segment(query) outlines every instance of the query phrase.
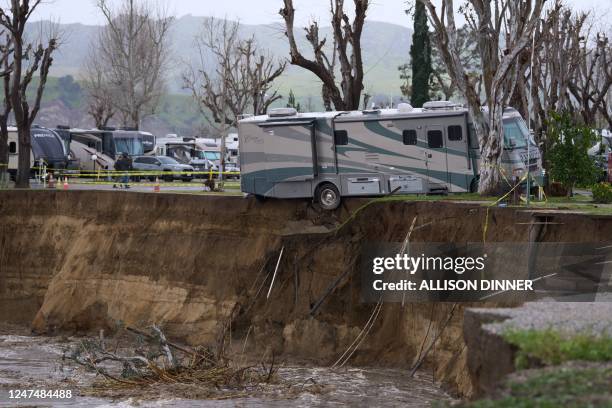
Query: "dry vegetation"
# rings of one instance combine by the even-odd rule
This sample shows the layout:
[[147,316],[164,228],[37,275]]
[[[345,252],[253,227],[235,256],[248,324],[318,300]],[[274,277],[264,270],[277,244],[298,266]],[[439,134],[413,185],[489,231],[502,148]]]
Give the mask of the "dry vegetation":
[[303,392],[318,393],[325,391],[325,387],[319,385],[312,379],[302,384],[283,380],[279,374],[278,367],[273,356],[269,363],[247,364],[245,356],[239,356],[235,359],[229,358],[225,353],[225,335],[213,346],[201,346],[190,348],[168,341],[162,330],[154,325],[146,331],[130,328],[123,329],[109,342],[103,336],[84,339],[66,351],[63,357],[65,361],[74,362],[98,377],[89,387],[80,391],[86,395],[115,398],[126,397],[135,397],[147,399],[174,397],[193,399],[230,399],[247,397],[286,398],[296,397]]

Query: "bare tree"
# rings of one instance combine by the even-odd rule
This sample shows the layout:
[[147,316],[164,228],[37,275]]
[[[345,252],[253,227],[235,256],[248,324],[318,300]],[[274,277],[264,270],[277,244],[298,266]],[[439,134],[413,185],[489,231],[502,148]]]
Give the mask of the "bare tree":
[[112,9],[108,0],[98,0],[97,6],[104,16],[106,25],[100,34],[96,49],[97,62],[107,68],[105,75],[110,88],[117,91],[114,106],[121,115],[124,126],[137,127],[144,112],[154,112],[164,91],[165,74],[168,57],[168,38],[173,18],[169,16],[166,11],[147,2],[136,0],[123,0],[118,8]]
[[[239,35],[239,22],[211,18],[206,21],[200,34],[196,38],[199,60],[183,75],[184,87],[190,90],[202,113],[212,126],[217,128],[221,136],[221,168],[224,168],[226,151],[226,126],[236,126],[240,116],[248,111],[250,106],[254,115],[264,114],[270,105],[282,97],[275,90],[271,91],[274,80],[282,74],[286,66],[285,62],[276,63],[266,52],[260,51],[254,38],[241,39]],[[206,62],[212,54],[212,65]]]
[[599,32],[595,34],[594,43],[594,47],[590,48],[587,34],[579,49],[579,62],[573,80],[568,85],[570,91],[572,95],[577,101],[579,107],[579,111],[585,124],[596,125],[596,117],[598,113],[602,114],[607,119],[608,123],[612,124],[605,103],[608,92],[612,86],[612,49],[610,46],[608,37],[605,33]]
[[530,43],[531,37],[540,18],[545,0],[536,0],[528,2],[519,2],[512,0],[495,1],[491,0],[469,0],[460,8],[471,30],[478,32],[477,40],[481,63],[483,68],[482,83],[486,99],[487,114],[482,111],[480,98],[475,84],[461,58],[461,51],[457,43],[457,32],[453,0],[443,0],[439,13],[431,0],[420,0],[426,5],[436,36],[436,42],[451,77],[466,100],[469,110],[474,122],[475,132],[479,140],[482,163],[479,170],[479,193],[484,194],[497,194],[501,184],[501,157],[503,146],[503,110],[511,98],[516,82],[516,66],[518,56]]
[[264,114],[271,104],[282,97],[276,90],[272,90],[273,81],[283,73],[286,66],[284,62],[277,63],[265,52],[260,51],[254,38],[243,39],[239,37],[239,22],[211,18],[206,21],[201,32],[196,39],[199,60],[190,66],[189,70],[183,75],[185,89],[190,90],[202,113],[214,127],[225,126],[236,126],[239,116],[245,113]]
[[87,113],[93,117],[96,128],[106,127],[117,111],[115,103],[119,94],[107,78],[107,69],[92,57],[86,63],[84,69],[85,73],[84,84],[87,94]]
[[[31,1],[27,0],[11,0],[10,11],[0,7],[0,24],[7,29],[10,34],[13,49],[12,60],[12,74],[8,85],[10,101],[17,127],[19,143],[18,172],[16,183],[16,187],[23,188],[29,187],[31,140],[31,127],[40,109],[41,99],[45,88],[49,70],[53,61],[52,55],[58,46],[59,32],[50,32],[47,40],[42,40],[42,33],[39,41],[26,42],[24,33],[26,24],[34,11],[42,0]],[[31,107],[26,94],[35,74],[38,74],[38,83]]]
[[[482,81],[482,72],[478,50],[476,44],[477,38],[477,34],[464,26],[457,30],[457,46],[460,51],[460,56],[468,75],[472,82],[476,84],[477,95],[481,95]],[[457,93],[457,86],[454,80],[449,74],[435,41],[435,33],[432,33],[432,71],[430,79],[430,97],[434,99],[451,100]],[[398,69],[400,72],[400,78],[405,82],[399,87],[404,96],[411,96],[411,77],[410,73],[411,63],[401,65]]]
[[[460,51],[460,56],[469,77],[476,86],[477,95],[481,95],[482,87],[482,71],[479,54],[477,46],[477,34],[464,25],[457,30],[457,46]],[[441,97],[445,100],[450,100],[457,92],[457,86],[448,72],[434,38],[432,41],[432,69],[433,67],[431,82],[432,97]]]
[[11,59],[12,53],[12,40],[10,34],[6,34],[6,30],[0,31],[0,36],[4,40],[0,45],[0,75],[2,78],[4,89],[2,105],[0,112],[0,185],[7,179],[6,176],[8,169],[9,152],[8,145],[8,124],[9,116],[12,110],[9,89],[10,91],[10,76],[12,68],[12,63]]
[[530,124],[534,130],[537,142],[544,142],[546,125],[550,111],[567,110],[571,104],[571,99],[569,93],[569,85],[575,75],[576,68],[579,64],[579,45],[587,15],[583,13],[574,15],[571,9],[565,8],[561,1],[557,0],[554,7],[547,11],[541,24],[536,29],[533,42],[534,48],[531,53],[529,74],[525,77],[528,87],[532,104],[530,111]]
[[[279,12],[285,22],[286,29],[285,33],[289,41],[290,57],[291,64],[307,69],[317,76],[322,81],[322,96],[326,110],[331,110],[331,104],[338,110],[355,110],[359,109],[364,77],[361,44],[361,37],[370,0],[353,0],[355,16],[352,23],[344,10],[344,0],[330,0],[331,25],[333,34],[333,49],[330,57],[324,50],[328,38],[320,38],[319,26],[316,21],[305,28],[306,38],[312,47],[314,58],[309,60],[301,52],[298,47],[294,32],[294,25],[295,11],[292,0],[283,0],[284,6]],[[336,61],[339,62],[341,81],[337,85],[336,78]]]
[[594,30],[593,18],[588,12],[574,12],[560,0],[556,0],[554,7],[549,9],[534,35],[534,47],[532,66],[533,72],[526,76],[532,102],[530,116],[537,140],[544,142],[544,148],[549,147],[545,136],[548,118],[551,111],[572,111],[576,119],[594,127],[600,114],[612,126],[607,102],[612,84],[612,66],[610,62],[611,49],[607,35]]

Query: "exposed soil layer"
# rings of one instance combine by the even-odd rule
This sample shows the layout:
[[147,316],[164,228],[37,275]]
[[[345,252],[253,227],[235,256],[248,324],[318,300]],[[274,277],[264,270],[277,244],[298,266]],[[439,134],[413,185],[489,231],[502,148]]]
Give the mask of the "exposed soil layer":
[[[481,242],[487,209],[477,204],[390,201],[372,204],[343,223],[366,200],[348,200],[345,206],[331,214],[318,212],[308,201],[296,200],[259,202],[239,197],[212,197],[88,191],[13,191],[0,193],[0,321],[30,325],[37,333],[87,332],[103,328],[112,332],[118,321],[130,325],[163,324],[169,336],[194,344],[214,342],[223,327],[229,328],[233,346],[254,356],[273,353],[289,360],[331,364],[342,354],[364,327],[375,305],[360,302],[359,257],[366,242],[402,242],[415,216],[422,227],[412,234],[411,240],[433,242]],[[451,304],[385,304],[369,335],[352,358],[350,364],[411,367],[427,333],[437,333],[447,319]],[[438,378],[461,395],[472,395],[475,378],[465,375],[468,355],[463,338],[463,307],[458,308],[426,362]],[[542,241],[594,242],[611,240],[612,218],[573,214],[548,215],[556,222],[537,237]],[[533,213],[507,208],[492,208],[488,214],[487,241],[527,242]],[[344,276],[313,317],[310,310],[339,276]],[[266,298],[281,248],[285,247],[269,298]]]

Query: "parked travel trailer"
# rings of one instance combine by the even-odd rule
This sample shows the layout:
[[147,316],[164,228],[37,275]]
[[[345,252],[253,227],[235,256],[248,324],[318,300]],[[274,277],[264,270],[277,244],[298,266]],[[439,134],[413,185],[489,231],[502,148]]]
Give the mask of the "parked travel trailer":
[[[68,161],[68,156],[61,138],[52,130],[38,126],[31,127],[31,144],[30,161],[32,169],[38,165],[42,158],[49,169],[65,169]],[[8,170],[12,177],[16,175],[18,167],[18,163],[19,147],[17,129],[14,127],[8,127],[8,145],[9,155]]]
[[[387,194],[398,189],[397,193],[457,193],[477,190],[478,181],[479,147],[467,109],[445,101],[426,103],[423,108],[416,109],[407,104],[400,104],[397,109],[343,112],[299,113],[290,108],[273,109],[266,115],[245,118],[239,122],[240,161],[242,191],[259,197],[300,198],[312,197],[327,209],[335,209],[343,196],[374,196]],[[529,131],[519,113],[513,109],[507,109],[504,113],[505,146],[502,158],[505,174],[519,176],[528,170],[532,176],[540,175],[541,167],[540,152],[530,139]]]

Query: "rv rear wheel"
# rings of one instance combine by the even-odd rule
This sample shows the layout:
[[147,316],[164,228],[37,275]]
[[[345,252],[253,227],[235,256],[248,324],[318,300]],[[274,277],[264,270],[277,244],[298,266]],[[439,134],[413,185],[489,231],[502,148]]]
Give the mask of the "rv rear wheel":
[[340,194],[337,188],[334,184],[330,183],[324,183],[317,188],[316,200],[323,209],[328,210],[334,210],[339,207],[341,199]]

